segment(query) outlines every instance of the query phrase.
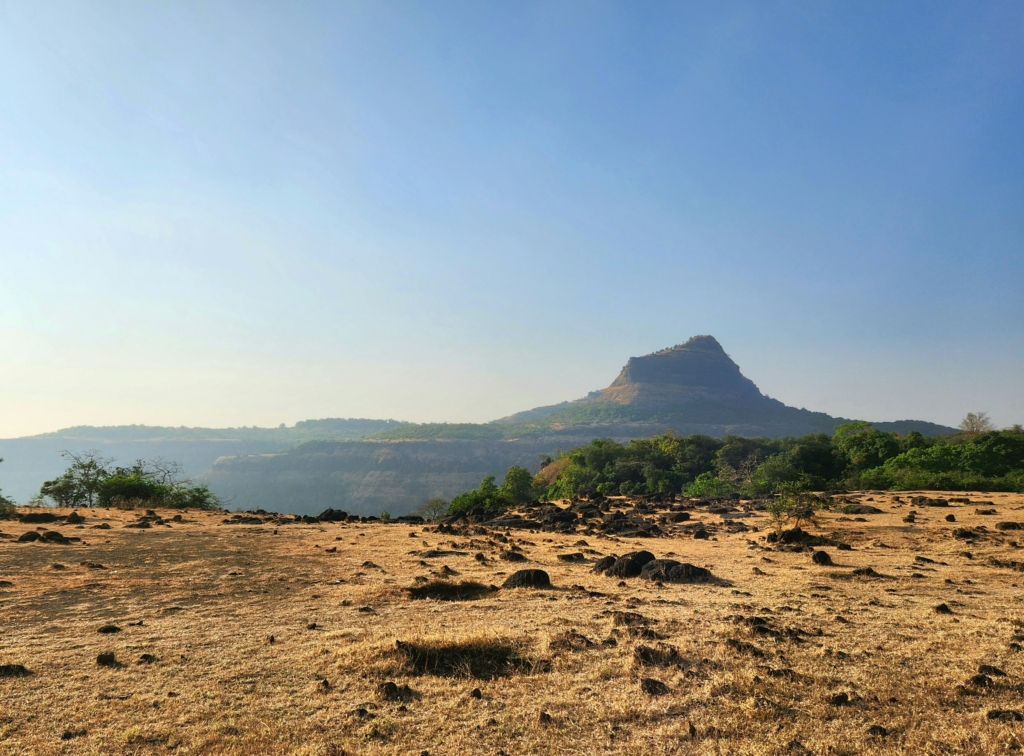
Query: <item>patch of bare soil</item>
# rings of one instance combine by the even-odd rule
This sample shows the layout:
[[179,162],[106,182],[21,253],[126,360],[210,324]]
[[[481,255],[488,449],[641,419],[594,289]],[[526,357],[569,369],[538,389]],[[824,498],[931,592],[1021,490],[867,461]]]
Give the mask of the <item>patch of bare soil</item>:
[[[435,525],[301,520],[273,515],[79,510],[82,519],[0,520],[0,754],[764,754],[1018,754],[1024,744],[1024,538],[1011,523],[1024,523],[1024,497],[1016,494],[871,493],[849,494],[800,533],[779,537],[756,501],[605,501],[528,508],[492,519],[478,516]],[[511,553],[548,577],[519,575]]]

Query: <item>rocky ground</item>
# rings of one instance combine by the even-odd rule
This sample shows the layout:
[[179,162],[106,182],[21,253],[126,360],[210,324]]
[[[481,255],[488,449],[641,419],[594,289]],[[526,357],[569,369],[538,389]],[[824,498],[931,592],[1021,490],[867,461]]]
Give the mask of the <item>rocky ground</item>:
[[759,502],[609,499],[527,507],[494,520],[482,513],[440,523],[368,521],[331,512],[321,519],[240,513],[22,510],[23,519],[0,522],[0,753],[405,754],[627,753],[632,754],[989,754],[1020,751],[1024,736],[1024,610],[1022,598],[1024,495],[869,492],[835,498],[814,525],[779,535]]

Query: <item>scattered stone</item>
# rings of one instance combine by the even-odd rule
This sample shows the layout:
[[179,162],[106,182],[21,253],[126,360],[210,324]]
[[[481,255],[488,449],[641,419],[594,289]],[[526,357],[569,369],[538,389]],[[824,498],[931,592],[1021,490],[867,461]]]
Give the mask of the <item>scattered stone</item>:
[[75,525],[84,523],[85,518],[76,512],[73,511],[66,517],[65,522],[70,525]]
[[996,677],[1006,677],[1006,672],[992,665],[983,664],[980,665],[978,670],[979,674],[988,675]]
[[844,706],[848,704],[850,700],[848,694],[844,692],[840,692],[829,697],[828,703],[833,706]]
[[593,572],[602,573],[606,571],[615,564],[618,557],[613,555],[614,556],[607,556],[600,559],[593,565]]
[[97,632],[103,634],[112,634],[122,632],[122,628],[118,626],[112,624],[109,624],[99,627]]
[[687,563],[683,563],[670,559],[655,559],[645,563],[641,569],[640,577],[647,580],[674,583],[690,583],[707,582],[713,578],[711,572],[703,568]]
[[818,550],[813,553],[812,558],[812,562],[817,565],[825,566],[829,566],[833,564],[833,562],[829,554],[823,550]]
[[28,677],[33,673],[21,664],[4,664],[0,666],[0,678]]
[[539,722],[544,725],[552,724],[553,719],[549,713],[542,710],[539,715]]
[[984,674],[978,674],[973,676],[969,679],[968,684],[977,687],[987,687],[991,686],[992,682],[991,678]]
[[319,627],[318,626],[316,622],[311,622],[307,624],[306,629],[309,630],[315,630]]
[[995,526],[996,530],[1007,531],[1014,530],[1012,531],[1020,530],[1024,529],[1024,524],[1017,522],[998,522]]
[[35,531],[28,531],[23,534],[17,539],[20,542],[34,542],[40,539],[40,534]]
[[935,613],[949,615],[953,614],[953,612],[949,606],[945,603],[941,603],[934,608]]
[[46,524],[55,522],[59,519],[56,514],[49,512],[32,512],[19,516],[19,522],[27,524]]
[[880,725],[873,725],[868,728],[867,732],[868,736],[875,737],[887,737],[889,733],[887,729]]
[[479,688],[475,688],[470,692],[469,697],[476,699],[482,699],[482,692]]
[[387,701],[398,701],[407,700],[412,697],[412,692],[408,685],[399,686],[394,681],[388,681],[378,685],[376,691],[378,697]]
[[114,652],[102,652],[97,656],[96,661],[99,666],[116,666],[116,660]]
[[853,570],[854,575],[869,577],[883,577],[881,574],[876,572],[872,567],[869,566],[867,567],[858,568]]
[[153,654],[147,653],[142,653],[139,658],[139,664],[151,664],[155,662],[156,658]]
[[955,515],[951,514],[947,514],[949,515],[946,515],[945,520],[948,522],[956,522],[956,520]]
[[585,559],[584,553],[577,552],[576,553],[558,554],[557,558],[559,561],[575,563],[583,562]]
[[550,588],[551,584],[549,576],[545,571],[537,569],[524,569],[514,573],[505,580],[502,587],[507,589],[512,588]]
[[1012,721],[1017,722],[1024,721],[1024,713],[1013,710],[1006,710],[994,709],[987,712],[987,717],[989,720]]
[[513,562],[524,562],[528,561],[526,556],[519,552],[511,550],[507,550],[500,553],[498,558],[504,561]]
[[88,732],[84,729],[76,729],[78,730],[66,729],[62,734],[61,739],[67,741],[65,740],[70,740],[85,736]]
[[668,694],[670,689],[662,682],[653,678],[645,678],[641,680],[641,690],[651,696],[659,696]]
[[626,578],[636,577],[640,575],[643,567],[647,563],[655,560],[654,555],[648,551],[639,551],[626,554],[615,561],[610,568],[606,570],[605,575],[609,577]]

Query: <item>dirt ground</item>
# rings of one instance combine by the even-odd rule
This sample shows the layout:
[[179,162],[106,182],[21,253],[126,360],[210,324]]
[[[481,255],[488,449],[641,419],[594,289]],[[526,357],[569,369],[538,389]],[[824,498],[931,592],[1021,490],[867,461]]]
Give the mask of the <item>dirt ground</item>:
[[[700,540],[672,525],[665,537],[645,539],[476,528],[446,535],[427,524],[224,524],[225,513],[186,512],[181,521],[132,529],[141,512],[84,509],[82,525],[0,522],[0,543],[0,754],[638,754],[991,754],[1020,751],[1024,736],[1023,536],[1004,523],[1024,522],[1024,495],[927,493],[927,497],[971,499],[945,507],[915,506],[907,493],[851,496],[883,511],[878,514],[823,513],[809,530],[834,542],[823,547],[835,564],[815,565],[811,551],[782,551],[765,541],[772,525],[761,511],[716,514],[695,507],[691,521],[707,522],[712,537]],[[642,549],[712,570],[716,583],[677,584],[607,577],[592,570],[598,558]],[[398,642],[438,651],[463,643],[488,653],[511,649],[516,663],[493,677],[437,667],[422,674]],[[486,590],[459,601],[413,600],[406,590],[437,578],[498,586],[521,567],[546,570],[554,587]],[[27,531],[56,531],[82,540],[67,544],[16,540]],[[514,545],[529,561],[500,560]],[[728,532],[725,519],[745,524],[747,532]],[[101,666],[98,656],[109,651],[115,662]],[[558,560],[578,552],[584,561]]]

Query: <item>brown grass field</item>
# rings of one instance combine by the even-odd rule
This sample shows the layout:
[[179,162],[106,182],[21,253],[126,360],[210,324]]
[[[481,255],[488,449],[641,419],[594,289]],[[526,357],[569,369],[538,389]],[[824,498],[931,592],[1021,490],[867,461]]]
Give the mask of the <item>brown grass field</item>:
[[[944,508],[912,506],[908,493],[851,496],[885,511],[860,518],[826,511],[810,530],[853,548],[824,547],[835,564],[819,567],[808,552],[778,551],[764,540],[772,527],[763,512],[741,512],[735,518],[758,531],[726,532],[722,515],[695,508],[692,517],[709,525],[713,538],[698,540],[669,525],[666,537],[638,539],[481,528],[446,535],[432,526],[376,523],[228,525],[224,513],[186,512],[183,521],[146,529],[126,528],[141,512],[85,509],[82,525],[1,522],[0,561],[0,664],[5,672],[0,677],[0,754],[765,754],[993,754],[1020,751],[1024,738],[1024,610],[1021,588],[1024,535],[994,525],[1024,520],[1024,495],[966,494],[972,501]],[[718,583],[676,584],[604,577],[591,569],[598,557],[642,549],[711,569]],[[548,571],[553,588],[488,590],[521,567]],[[412,599],[407,590],[436,580],[482,583],[457,590],[463,600]],[[76,544],[16,541],[25,531],[39,529],[81,538]],[[497,556],[514,542],[529,561],[515,564]],[[569,552],[583,552],[583,563],[556,559]],[[975,530],[971,541],[953,536],[957,527]],[[96,663],[103,652],[115,653],[112,667]],[[428,550],[463,552],[429,557]]]

